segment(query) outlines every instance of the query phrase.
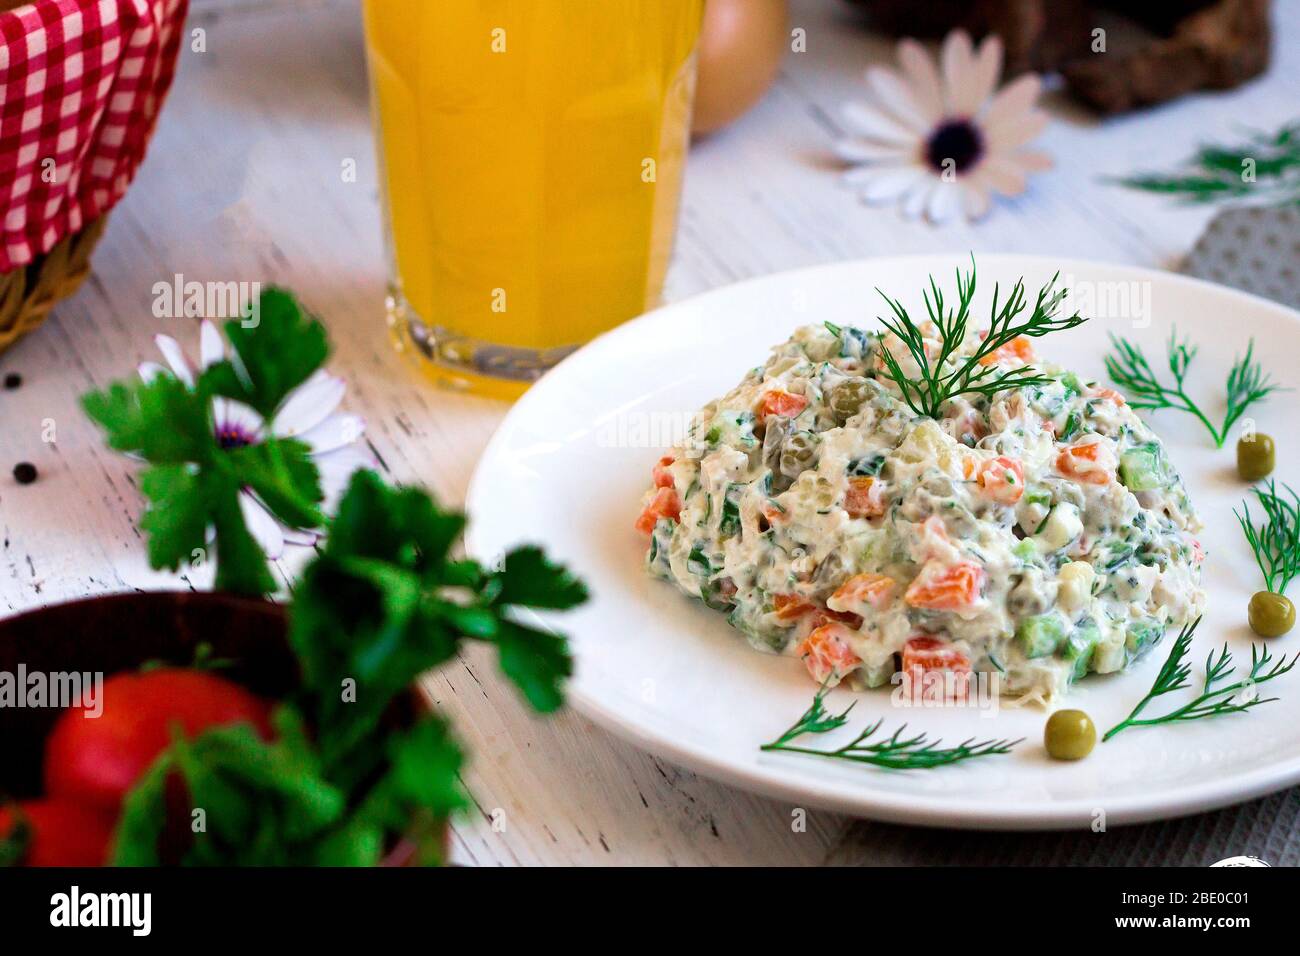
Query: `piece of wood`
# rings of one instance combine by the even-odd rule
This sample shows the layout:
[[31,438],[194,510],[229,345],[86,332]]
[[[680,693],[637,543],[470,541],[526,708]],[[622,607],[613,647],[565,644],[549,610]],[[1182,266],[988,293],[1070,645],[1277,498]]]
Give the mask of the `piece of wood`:
[[[196,0],[188,30],[202,30],[207,52],[184,49],[177,81],[138,180],[111,219],[87,283],[43,328],[0,358],[0,373],[21,372],[23,386],[0,395],[0,613],[108,591],[209,585],[202,567],[177,576],[149,571],[136,521],[141,508],[134,463],[109,451],[77,406],[77,397],[157,357],[151,336],[163,330],[193,344],[193,321],[153,318],[151,288],[179,273],[194,280],[274,281],[295,289],[326,322],[337,346],[332,368],[350,382],[347,405],[366,416],[367,435],[390,478],[429,485],[445,502],[460,502],[476,461],[506,405],[434,389],[400,363],[388,342],[381,309],[385,275],[360,20],[354,0]],[[1068,104],[1050,103],[1057,120],[1040,142],[1058,160],[1055,171],[1034,178],[1024,198],[997,207],[985,223],[936,229],[860,203],[842,185],[830,149],[840,102],[862,93],[862,68],[891,58],[892,43],[865,35],[848,10],[824,0],[794,0],[790,28],[804,31],[807,53],[789,53],[776,85],[751,113],[693,147],[687,174],[683,215],[666,296],[670,300],[771,271],[860,256],[959,250],[1031,252],[1161,266],[1176,265],[1211,214],[1108,185],[1101,177],[1174,164],[1205,139],[1242,121],[1267,129],[1291,119],[1300,90],[1300,45],[1280,43],[1278,64],[1257,83],[1218,97],[1191,96],[1165,109],[1115,124],[1098,124]],[[895,839],[875,854],[872,829],[858,829],[850,850],[839,851],[849,820],[810,808],[801,832],[791,805],[723,786],[641,752],[571,712],[543,720],[530,715],[483,647],[477,647],[424,682],[432,700],[451,717],[474,759],[466,775],[478,809],[455,825],[453,857],[473,864],[791,864],[888,860],[943,862],[943,841]],[[1300,30],[1300,5],[1282,4],[1278,35],[1294,38]],[[41,478],[21,487],[8,476],[14,462],[36,463]],[[747,343],[742,365],[760,362],[766,343]],[[1152,847],[1152,859],[1183,859],[1178,848]],[[347,159],[357,163],[357,183],[340,175]],[[864,320],[879,311],[864,299]],[[817,318],[792,314],[792,324]]]

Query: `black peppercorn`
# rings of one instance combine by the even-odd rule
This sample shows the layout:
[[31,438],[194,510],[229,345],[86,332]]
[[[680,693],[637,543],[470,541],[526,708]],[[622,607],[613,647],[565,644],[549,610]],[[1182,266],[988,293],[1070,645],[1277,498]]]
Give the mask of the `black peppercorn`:
[[22,383],[22,376],[17,373],[8,373],[4,379],[4,388],[11,390],[18,388]]
[[37,477],[37,470],[35,466],[29,462],[21,462],[14,466],[13,471],[13,475],[16,481],[21,484],[29,484],[35,481]]

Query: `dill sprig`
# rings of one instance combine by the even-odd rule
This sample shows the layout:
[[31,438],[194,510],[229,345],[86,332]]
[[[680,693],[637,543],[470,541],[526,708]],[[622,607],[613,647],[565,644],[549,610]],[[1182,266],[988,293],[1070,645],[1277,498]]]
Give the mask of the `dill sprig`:
[[848,744],[833,750],[821,750],[794,745],[792,741],[805,734],[823,734],[844,726],[854,703],[839,714],[830,714],[823,702],[828,689],[824,682],[816,693],[811,705],[793,725],[773,741],[760,747],[762,751],[783,751],[843,760],[897,770],[934,768],[977,757],[1009,753],[1011,748],[1023,739],[975,741],[973,737],[954,747],[942,748],[939,740],[930,741],[923,732],[905,738],[906,724],[885,739],[869,742],[883,724],[883,718],[869,725]]
[[1185,391],[1185,381],[1188,369],[1199,349],[1186,341],[1178,341],[1176,330],[1171,332],[1167,347],[1167,362],[1174,379],[1173,387],[1166,386],[1159,380],[1140,347],[1118,336],[1110,335],[1116,353],[1105,356],[1105,363],[1109,376],[1126,394],[1127,399],[1134,408],[1150,410],[1173,409],[1191,414],[1203,423],[1221,449],[1232,428],[1250,405],[1264,400],[1272,393],[1285,390],[1273,381],[1253,357],[1253,338],[1244,356],[1238,357],[1231,366],[1225,386],[1226,402],[1225,416],[1221,427],[1216,428],[1207,415]]
[[995,285],[988,332],[976,352],[960,361],[954,358],[967,337],[972,302],[976,289],[976,272],[973,258],[971,269],[964,275],[956,269],[957,305],[945,308],[944,295],[933,277],[923,296],[929,318],[938,332],[941,347],[933,359],[927,354],[923,333],[900,302],[877,289],[893,311],[893,318],[880,317],[880,322],[902,342],[920,370],[918,379],[907,375],[889,348],[881,347],[887,373],[901,391],[904,400],[917,414],[939,419],[943,403],[961,394],[979,394],[989,398],[1000,391],[1048,384],[1052,379],[1036,373],[1031,365],[1003,372],[996,364],[980,364],[982,360],[1020,336],[1036,338],[1080,325],[1087,320],[1076,313],[1063,319],[1056,314],[1067,290],[1054,290],[1059,273],[1039,291],[1032,311],[1027,318],[1020,318],[1028,306],[1023,277],[1016,282],[1006,300],[999,304],[1000,288]]
[[1231,146],[1207,146],[1199,149],[1178,172],[1140,174],[1117,180],[1118,184],[1132,188],[1178,197],[1187,203],[1202,203],[1257,198],[1281,204],[1300,202],[1300,123],[1292,123],[1271,134],[1257,133],[1245,143]]
[[1291,497],[1290,502],[1278,494],[1275,481],[1270,480],[1266,489],[1258,486],[1253,489],[1267,521],[1258,526],[1253,523],[1248,501],[1243,501],[1241,513],[1234,511],[1265,580],[1267,590],[1275,594],[1283,594],[1290,583],[1300,572],[1300,496],[1288,485],[1282,485]]
[[1265,647],[1252,644],[1250,669],[1245,676],[1227,683],[1234,676],[1233,659],[1226,645],[1208,655],[1201,693],[1190,701],[1163,715],[1145,718],[1139,716],[1153,700],[1189,686],[1191,666],[1184,661],[1200,618],[1182,629],[1148,694],[1140,701],[1127,718],[1105,733],[1103,742],[1130,727],[1151,726],[1245,712],[1261,704],[1274,701],[1279,698],[1260,698],[1256,691],[1257,686],[1291,671],[1300,657],[1300,652],[1288,662],[1285,656],[1276,660]]

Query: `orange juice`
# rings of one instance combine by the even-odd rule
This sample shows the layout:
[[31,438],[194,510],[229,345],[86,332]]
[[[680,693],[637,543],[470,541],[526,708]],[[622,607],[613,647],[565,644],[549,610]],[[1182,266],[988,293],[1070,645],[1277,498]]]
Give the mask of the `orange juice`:
[[389,317],[401,347],[415,354],[435,378],[499,395],[517,394],[563,355],[590,338],[656,304],[670,253],[686,150],[703,0],[365,0],[364,11],[390,248]]

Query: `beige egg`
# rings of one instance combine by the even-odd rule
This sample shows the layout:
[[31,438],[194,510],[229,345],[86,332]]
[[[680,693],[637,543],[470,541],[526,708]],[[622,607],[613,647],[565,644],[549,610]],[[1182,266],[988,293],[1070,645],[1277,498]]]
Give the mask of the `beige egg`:
[[711,132],[734,120],[757,102],[772,83],[789,43],[786,0],[706,0],[699,50],[698,78],[692,128],[697,133]]

